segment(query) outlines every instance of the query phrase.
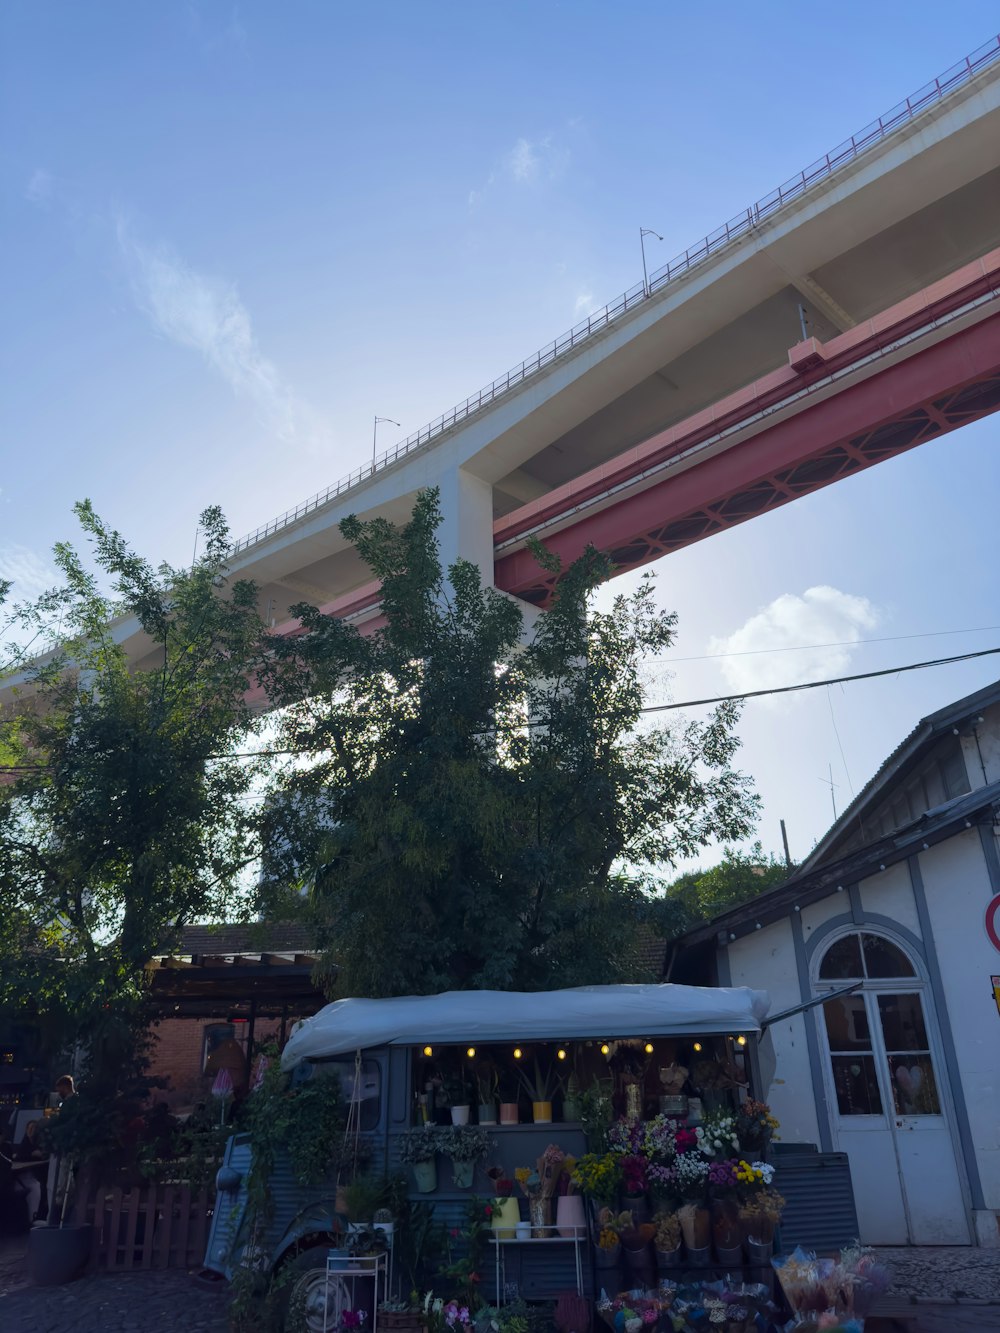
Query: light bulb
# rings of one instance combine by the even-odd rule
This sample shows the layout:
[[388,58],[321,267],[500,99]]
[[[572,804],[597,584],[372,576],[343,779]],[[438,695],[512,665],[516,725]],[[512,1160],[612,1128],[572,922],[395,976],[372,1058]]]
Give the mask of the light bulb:
[[567,1053],[565,1049],[561,1048],[557,1050],[557,1058],[560,1060],[565,1060],[567,1057]]
[[693,1043],[693,1050],[696,1052],[701,1052],[703,1048],[701,1043],[697,1041]]
[[513,1057],[518,1060],[522,1058],[523,1053],[521,1047],[515,1047],[513,1053]]
[[644,1050],[646,1054],[652,1054],[654,1051],[654,1047],[652,1043],[647,1041],[644,1046]]
[[433,1049],[431,1045],[426,1045],[423,1049],[423,1055],[430,1058],[433,1054]]
[[476,1048],[473,1046],[468,1047],[466,1052],[467,1058],[474,1058],[476,1054]]
[[746,1045],[747,1039],[745,1035],[742,1034],[737,1037],[737,1044],[742,1047]]
[[610,1048],[609,1044],[605,1042],[601,1044],[600,1050],[603,1055],[607,1056],[610,1052]]

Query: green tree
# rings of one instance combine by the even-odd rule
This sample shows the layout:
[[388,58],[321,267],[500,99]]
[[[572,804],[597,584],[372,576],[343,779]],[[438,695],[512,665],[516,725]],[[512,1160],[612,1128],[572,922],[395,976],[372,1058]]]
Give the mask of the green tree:
[[788,878],[791,872],[788,866],[772,854],[766,854],[759,840],[745,853],[729,847],[724,848],[722,860],[713,867],[686,872],[667,885],[664,890],[659,915],[660,930],[666,936],[672,938],[728,910],[749,901]]
[[[219,509],[202,514],[203,554],[191,569],[151,568],[83,502],[74,509],[92,546],[92,569],[68,543],[54,548],[62,584],[37,602],[12,609],[11,624],[22,633],[0,686],[4,701],[0,763],[0,1004],[8,1013],[35,1014],[56,1042],[82,1042],[89,1066],[84,1084],[96,1108],[125,1090],[142,1065],[144,965],[186,921],[217,918],[240,888],[241,875],[258,853],[252,798],[254,765],[221,755],[240,749],[256,725],[245,702],[263,634],[252,583],[227,580],[228,531]],[[131,621],[145,636],[145,655],[138,665],[129,663],[115,631]]]
[[484,986],[517,990],[635,978],[636,929],[649,903],[638,882],[645,869],[686,858],[715,839],[746,837],[757,809],[748,779],[733,769],[735,706],[723,706],[705,724],[641,727],[643,664],[671,644],[676,617],[656,610],[649,578],[603,613],[593,609],[591,594],[610,572],[608,559],[591,549],[562,573],[557,598],[526,641],[518,603],[481,583],[477,568],[463,560],[442,572],[435,533],[440,520],[435,491],[421,493],[407,526],[347,519],[340,527],[381,583],[385,626],[368,637],[306,604],[292,608],[304,626],[301,638],[278,645],[267,685],[284,707],[281,746],[295,753],[270,796],[264,904],[271,916],[287,916],[290,894],[311,917],[331,980],[342,993],[374,996]]

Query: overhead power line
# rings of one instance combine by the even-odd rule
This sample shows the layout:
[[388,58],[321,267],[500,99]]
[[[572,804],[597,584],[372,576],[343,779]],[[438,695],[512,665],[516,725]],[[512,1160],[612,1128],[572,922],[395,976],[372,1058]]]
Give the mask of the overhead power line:
[[[967,653],[832,678],[739,693],[645,706],[638,711],[642,714],[649,714],[799,692],[858,681],[874,679],[973,660],[1000,654],[1000,646]],[[321,753],[321,749],[314,747],[295,747],[239,752],[223,752],[207,755],[207,759],[245,758],[249,759]],[[44,771],[49,765],[9,765],[0,768],[0,777],[5,773]],[[516,731],[550,725],[544,721],[524,721],[503,729]]]
[[786,652],[794,652],[843,647],[857,647],[873,644],[966,634],[992,632],[1000,630],[1000,626],[989,626],[916,633],[912,634],[810,644],[777,646],[764,648],[669,658],[667,664],[683,663]]

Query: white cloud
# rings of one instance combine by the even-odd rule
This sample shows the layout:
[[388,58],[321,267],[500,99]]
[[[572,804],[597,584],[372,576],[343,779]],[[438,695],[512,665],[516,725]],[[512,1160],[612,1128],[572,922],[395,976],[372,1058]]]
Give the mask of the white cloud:
[[29,548],[19,544],[12,544],[0,548],[0,579],[12,582],[11,598],[16,601],[32,600],[60,580],[55,568]]
[[[867,598],[846,593],[829,586],[818,586],[807,589],[802,595],[783,594],[755,614],[729,636],[710,638],[706,651],[721,658],[719,665],[728,686],[734,692],[746,692],[844,674],[850,664],[854,647],[864,633],[873,630],[879,623],[879,612]],[[817,645],[797,652],[776,652],[772,649],[801,648],[807,645]]]
[[469,208],[473,209],[479,205],[488,191],[500,184],[507,183],[518,188],[530,187],[544,180],[555,180],[564,173],[569,161],[569,152],[554,142],[551,135],[535,139],[520,136],[511,149],[502,155],[482,186],[471,190],[468,197]]
[[29,202],[38,207],[45,207],[51,201],[53,190],[54,180],[50,172],[40,167],[34,170],[25,188],[25,197]]
[[287,443],[314,444],[322,434],[309,409],[299,401],[272,362],[263,355],[256,338],[249,313],[234,283],[195,271],[165,245],[148,246],[134,238],[126,221],[118,220],[118,242],[127,266],[135,302],[157,332],[180,346],[196,351],[231,387],[236,394],[252,401],[281,440]]
[[592,291],[588,290],[584,290],[579,292],[576,298],[574,306],[574,311],[577,316],[590,313],[593,309],[595,299]]
[[520,138],[507,156],[505,162],[508,172],[515,181],[528,182],[535,180],[539,173],[542,161],[539,148],[547,146],[548,140],[543,141],[542,145],[534,145],[525,138]]

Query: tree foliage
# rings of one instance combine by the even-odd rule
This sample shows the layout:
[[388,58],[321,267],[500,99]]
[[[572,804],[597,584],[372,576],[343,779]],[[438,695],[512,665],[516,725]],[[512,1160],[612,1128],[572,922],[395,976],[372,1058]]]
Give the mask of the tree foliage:
[[676,937],[699,924],[751,900],[784,881],[792,872],[787,865],[772,854],[766,854],[759,840],[746,853],[726,846],[721,861],[713,867],[686,872],[666,886],[658,913],[661,931],[665,936]]
[[[272,917],[288,914],[287,891],[301,895],[342,993],[373,996],[461,988],[535,989],[636,977],[635,947],[646,898],[637,884],[644,870],[688,857],[713,840],[745,837],[757,808],[748,779],[734,770],[736,707],[725,704],[705,722],[641,727],[643,665],[671,644],[676,618],[656,609],[650,578],[603,613],[594,609],[591,594],[610,572],[608,559],[591,549],[561,573],[556,600],[528,636],[516,601],[482,584],[476,567],[464,560],[442,571],[435,532],[440,520],[436,491],[420,494],[408,525],[348,519],[340,527],[381,583],[384,627],[369,636],[307,604],[294,607],[305,633],[279,646],[267,680],[273,698],[283,705],[282,747],[294,752],[269,799],[264,905]],[[537,556],[554,568],[553,556],[538,547]]]
[[[21,631],[20,646],[8,660],[0,758],[0,1005],[10,1012],[33,1010],[49,1025],[54,1040],[73,1038],[88,1049],[91,1089],[103,1096],[122,1090],[142,1053],[144,965],[186,921],[218,918],[258,849],[247,799],[255,777],[252,764],[222,756],[239,747],[255,725],[245,701],[262,634],[253,584],[226,580],[227,527],[217,508],[202,514],[203,554],[191,569],[151,568],[83,502],[75,510],[92,548],[92,569],[68,543],[54,548],[62,584],[37,602],[12,609],[12,625]],[[138,665],[130,664],[119,641],[118,627],[139,624],[148,653]]]

